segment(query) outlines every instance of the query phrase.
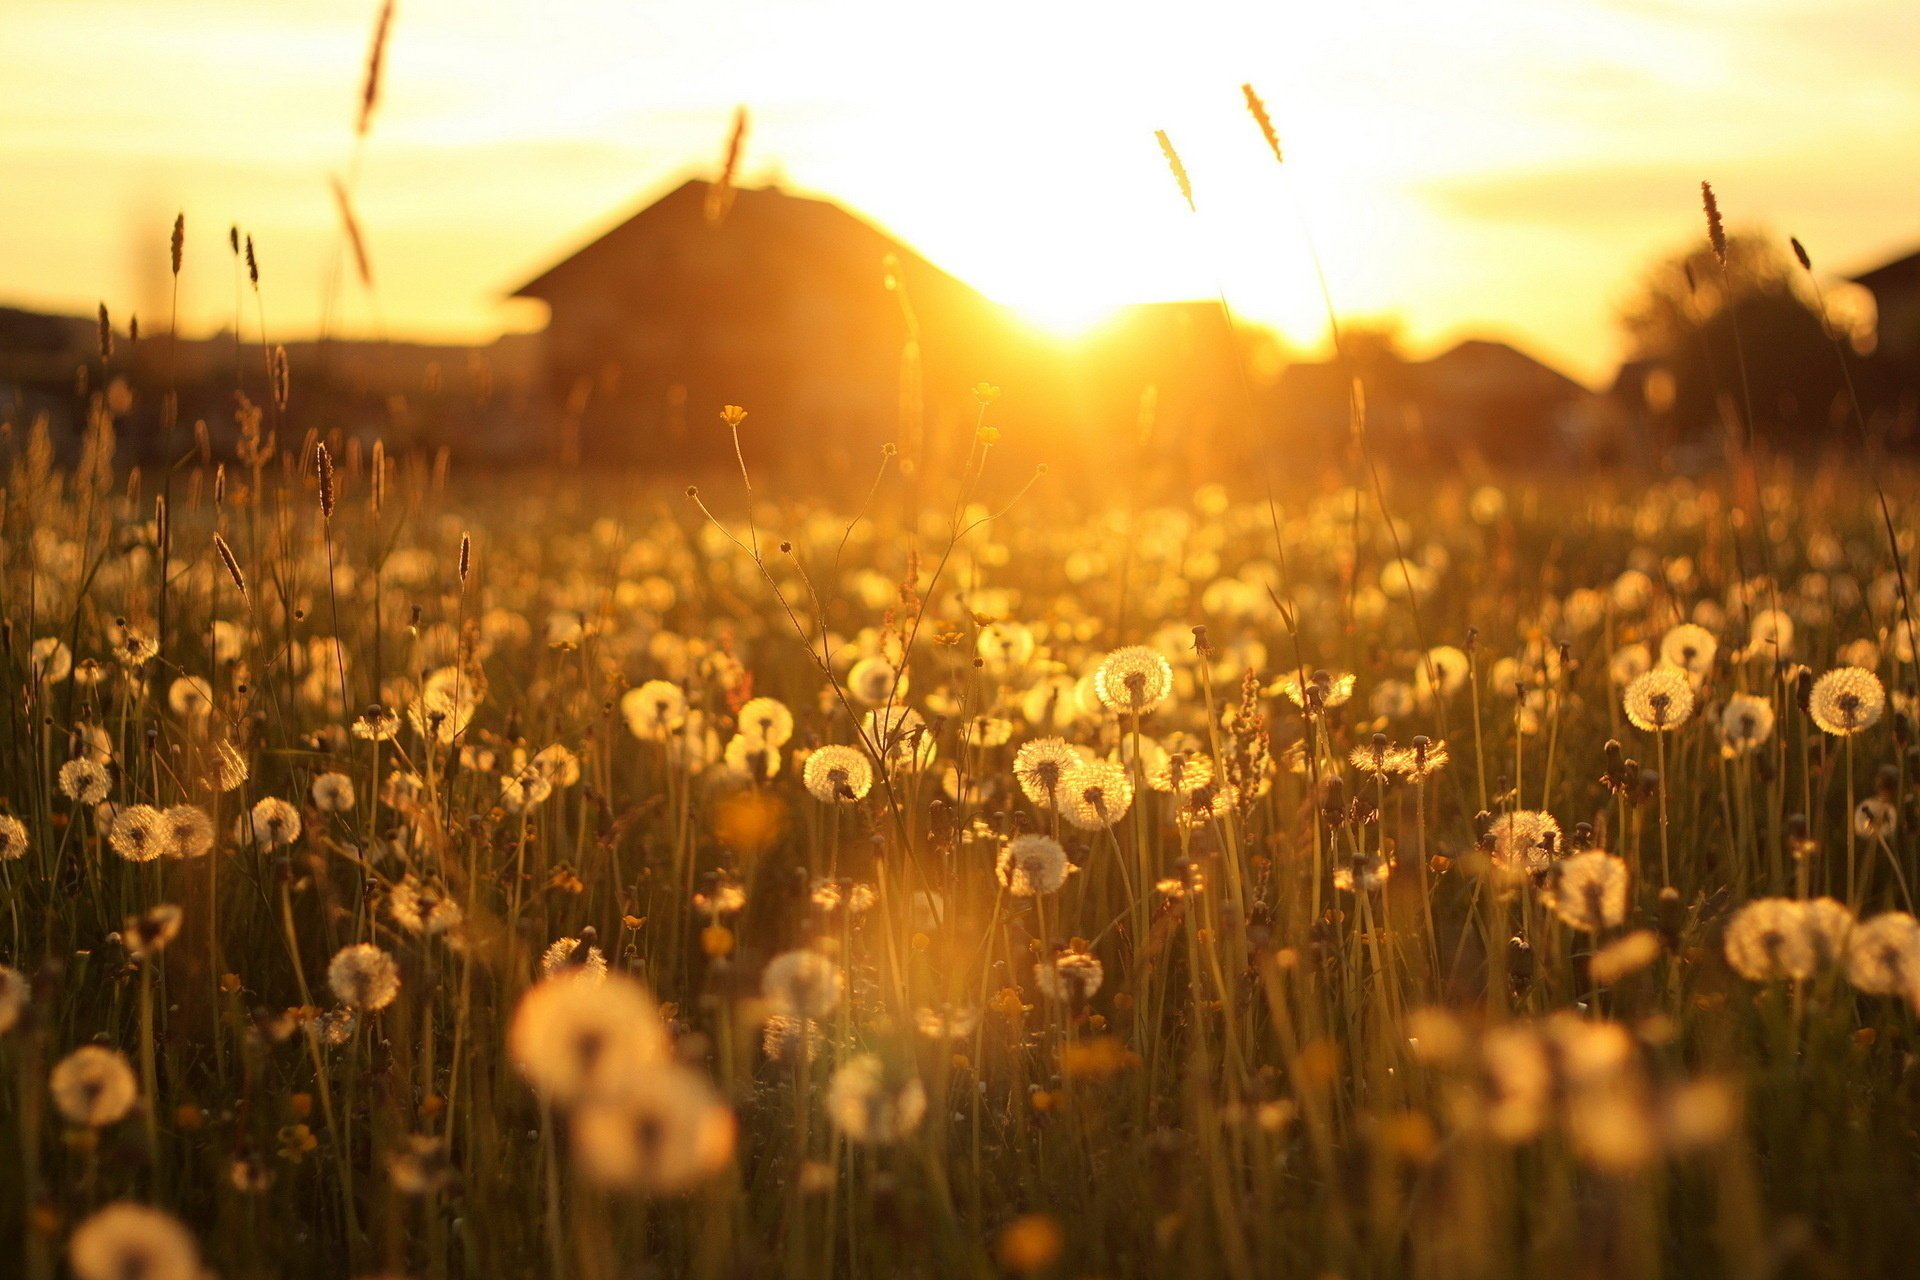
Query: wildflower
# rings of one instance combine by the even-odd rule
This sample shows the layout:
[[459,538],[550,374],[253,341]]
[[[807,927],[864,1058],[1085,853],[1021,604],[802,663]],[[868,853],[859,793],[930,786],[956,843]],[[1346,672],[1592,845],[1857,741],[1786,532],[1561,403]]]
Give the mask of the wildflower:
[[870,711],[862,723],[862,737],[869,746],[897,769],[924,769],[932,764],[936,756],[937,744],[924,719],[919,713],[908,708],[895,707]]
[[1807,703],[1808,715],[1821,730],[1833,736],[1846,737],[1870,727],[1880,719],[1886,704],[1885,690],[1879,678],[1871,672],[1858,667],[1841,667],[1825,673],[1814,684]]
[[1749,624],[1749,646],[1763,656],[1777,660],[1786,658],[1792,651],[1795,629],[1793,618],[1783,611],[1768,609],[1754,613]]
[[0,861],[12,861],[20,859],[27,853],[29,846],[29,836],[25,824],[17,817],[11,814],[0,814]]
[[168,704],[172,712],[183,720],[198,721],[210,715],[214,707],[213,689],[204,678],[197,676],[181,676],[172,681],[168,690]]
[[603,980],[608,972],[608,964],[602,950],[595,944],[597,933],[590,927],[582,930],[580,937],[563,937],[550,944],[543,954],[539,963],[542,977],[548,979],[558,976],[581,976],[591,983]]
[[350,811],[355,807],[356,799],[353,783],[347,775],[336,771],[329,771],[316,776],[311,786],[311,794],[316,808],[323,813],[334,813]]
[[1539,1032],[1528,1022],[1511,1022],[1490,1029],[1482,1039],[1481,1052],[1488,1101],[1484,1117],[1489,1132],[1502,1141],[1515,1145],[1532,1140],[1543,1128],[1550,1114],[1553,1085],[1552,1065]]
[[996,1243],[996,1257],[1007,1270],[1028,1275],[1041,1274],[1051,1269],[1064,1250],[1066,1233],[1056,1218],[1044,1213],[1029,1213],[1015,1219],[1002,1229]]
[[462,922],[463,912],[459,904],[439,886],[423,882],[410,872],[389,891],[386,904],[389,916],[403,929],[417,936],[433,936],[457,929]]
[[553,1104],[565,1106],[596,1097],[618,1097],[620,1089],[667,1060],[670,1043],[666,1027],[651,996],[639,982],[622,974],[610,974],[600,983],[569,975],[529,987],[514,1010],[507,1037],[508,1057],[532,1087]]
[[1105,707],[1120,714],[1138,717],[1152,711],[1172,693],[1173,671],[1167,659],[1151,647],[1136,645],[1113,651],[1101,662],[1094,674],[1094,692]]
[[150,862],[170,852],[172,831],[163,814],[152,806],[140,804],[127,806],[118,810],[108,832],[108,842],[116,853],[130,862]]
[[1170,754],[1163,764],[1148,773],[1147,782],[1151,789],[1186,796],[1199,791],[1212,783],[1215,771],[1212,760],[1206,756],[1176,752]]
[[1858,924],[1851,933],[1846,952],[1847,978],[1855,988],[1868,994],[1901,996],[1920,1004],[1920,922],[1906,912],[1886,912]]
[[1554,864],[1553,872],[1543,886],[1542,897],[1548,908],[1570,927],[1592,933],[1619,926],[1624,922],[1628,905],[1629,876],[1626,862],[1610,853],[1589,851],[1573,855]]
[[1470,663],[1466,654],[1457,647],[1444,645],[1432,648],[1414,663],[1414,686],[1416,698],[1423,704],[1431,700],[1436,692],[1443,698],[1450,697],[1466,683],[1470,673]]
[[102,1128],[116,1123],[128,1115],[137,1100],[138,1086],[134,1072],[125,1055],[117,1050],[97,1045],[86,1045],[74,1051],[57,1064],[50,1075],[49,1088],[55,1107],[71,1123],[91,1128]]
[[29,653],[29,667],[33,683],[50,685],[65,681],[73,671],[73,659],[71,651],[66,644],[55,637],[43,637],[32,642]]
[[68,1260],[75,1280],[199,1280],[203,1274],[198,1250],[191,1232],[177,1219],[163,1211],[127,1201],[113,1201],[80,1222],[68,1243]]
[[654,679],[626,692],[621,699],[620,708],[630,730],[636,738],[658,742],[685,724],[688,709],[685,695],[679,686],[669,681]]
[[387,1160],[387,1170],[396,1190],[404,1194],[419,1196],[435,1194],[453,1182],[454,1172],[445,1141],[428,1135],[408,1135],[404,1145]]
[[819,878],[811,886],[811,900],[817,908],[828,913],[844,910],[851,914],[862,914],[870,910],[877,901],[877,894],[871,885],[840,879]]
[[979,1025],[979,1012],[971,1008],[943,1006],[937,1010],[925,1006],[917,1010],[915,1016],[915,1027],[920,1035],[930,1040],[962,1041],[972,1037]]
[[1052,1000],[1078,1007],[1085,1004],[1101,987],[1104,977],[1104,967],[1092,954],[1077,950],[1065,950],[1035,966],[1035,982],[1042,995]]
[[875,1054],[856,1054],[837,1069],[828,1082],[824,1103],[826,1112],[841,1133],[851,1141],[863,1144],[887,1144],[905,1137],[917,1129],[928,1109],[925,1089],[918,1077],[910,1077],[890,1087],[884,1065]]
[[1077,749],[1060,737],[1042,737],[1022,744],[1016,751],[1013,766],[1015,779],[1030,802],[1043,808],[1052,806],[1057,788],[1064,772],[1084,758]]
[[762,1031],[762,1050],[768,1061],[793,1061],[803,1051],[809,1063],[816,1059],[825,1042],[825,1036],[819,1025],[810,1019],[774,1014],[767,1018]]
[[737,718],[740,734],[771,749],[777,749],[791,739],[794,729],[794,719],[791,711],[782,702],[770,697],[756,697],[741,706]]
[[1489,830],[1492,859],[1497,869],[1510,878],[1517,878],[1546,867],[1557,853],[1561,834],[1557,821],[1549,813],[1527,810],[1516,810],[1497,816]]
[[300,837],[302,826],[299,811],[287,801],[274,797],[265,797],[256,803],[248,813],[242,814],[236,821],[235,838],[238,843],[250,843],[264,851],[290,845]]
[[1086,830],[1108,829],[1126,815],[1133,801],[1134,787],[1124,768],[1111,762],[1082,760],[1068,768],[1062,777],[1055,795],[1055,803],[1062,816],[1075,827]]
[[162,904],[151,909],[142,916],[128,917],[123,927],[122,938],[130,953],[138,958],[145,959],[156,955],[178,936],[182,928],[183,914],[179,906]]
[[1860,838],[1886,840],[1891,836],[1897,824],[1897,811],[1894,805],[1879,797],[1871,797],[1859,802],[1854,811],[1852,819],[1855,832]]
[[1356,770],[1378,779],[1384,778],[1395,771],[1394,762],[1397,756],[1397,749],[1391,746],[1385,734],[1376,732],[1368,744],[1353,748],[1348,757],[1349,762]]
[[1815,969],[1816,953],[1805,919],[1805,910],[1798,901],[1782,898],[1764,898],[1748,902],[1733,915],[1726,927],[1722,946],[1730,967],[1747,980],[1759,982],[1788,979],[1800,980],[1809,977]]
[[1384,857],[1371,854],[1358,856],[1334,868],[1332,877],[1335,888],[1343,892],[1376,892],[1385,887],[1397,860],[1390,855]]
[[1729,697],[1720,719],[1719,734],[1723,755],[1731,758],[1751,752],[1770,739],[1775,723],[1775,712],[1769,700],[1745,693],[1735,693]]
[[373,944],[363,943],[343,947],[333,958],[328,967],[328,984],[335,997],[343,1003],[358,1009],[377,1011],[390,1005],[399,994],[400,980],[398,965],[390,954]]
[[827,745],[816,749],[808,755],[802,773],[805,786],[814,797],[824,803],[853,803],[865,797],[874,783],[872,766],[865,754],[856,748],[840,745]]
[[838,1007],[846,983],[838,964],[812,950],[791,950],[774,957],[762,973],[761,992],[775,1015],[812,1020],[823,1019]]
[[998,859],[997,871],[1001,884],[1015,897],[1031,897],[1057,892],[1065,883],[1071,870],[1065,849],[1055,840],[1045,835],[1025,834],[1016,837],[1003,848]]
[[1660,654],[1663,665],[1675,667],[1697,676],[1705,673],[1711,669],[1718,647],[1718,642],[1714,635],[1704,627],[1694,623],[1684,623],[1670,629],[1662,639]]
[[553,785],[541,771],[530,767],[500,778],[500,803],[510,813],[524,813],[536,807],[552,796]]
[[1609,676],[1616,685],[1626,686],[1652,669],[1652,656],[1646,644],[1632,643],[1617,649],[1609,659]]
[[1623,705],[1627,717],[1636,727],[1649,732],[1669,731],[1678,727],[1691,715],[1694,703],[1693,689],[1684,672],[1674,667],[1657,667],[1634,678],[1625,691]]
[[174,858],[195,859],[209,855],[216,839],[213,818],[198,805],[182,804],[164,810],[163,817],[169,833],[167,855]]
[[1318,668],[1303,680],[1300,672],[1293,671],[1282,674],[1269,689],[1269,693],[1277,691],[1299,707],[1320,710],[1336,708],[1350,700],[1357,684],[1357,677],[1351,673],[1336,674]]
[[1446,767],[1449,762],[1449,753],[1445,740],[1433,740],[1424,735],[1415,735],[1408,747],[1395,749],[1389,753],[1389,767],[1410,782],[1422,782]]
[[354,736],[366,741],[379,742],[389,741],[398,736],[401,724],[399,714],[379,703],[373,703],[364,708],[351,722],[351,731]]
[[852,700],[871,707],[881,706],[902,696],[905,690],[905,675],[882,657],[868,656],[855,663],[846,677],[846,691]]
[[104,764],[87,755],[67,762],[58,770],[57,783],[62,793],[77,804],[92,806],[105,800],[110,790],[111,776]]
[[612,1096],[590,1099],[573,1113],[568,1128],[573,1154],[585,1178],[602,1187],[660,1196],[685,1191],[724,1169],[734,1155],[736,1118],[704,1076],[686,1067],[670,1063],[632,1075]]
[[1641,929],[1624,935],[1596,951],[1589,961],[1588,973],[1596,986],[1610,986],[1651,965],[1661,952],[1660,938],[1653,930]]

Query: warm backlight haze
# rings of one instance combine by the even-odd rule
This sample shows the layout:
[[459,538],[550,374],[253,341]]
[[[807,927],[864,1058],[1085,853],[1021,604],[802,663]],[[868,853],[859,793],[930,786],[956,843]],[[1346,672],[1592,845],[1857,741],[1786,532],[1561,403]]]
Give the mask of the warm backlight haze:
[[[1338,306],[1348,315],[1397,318],[1416,350],[1471,330],[1515,339],[1590,380],[1619,356],[1614,309],[1648,259],[1697,234],[1696,182],[1713,177],[1733,223],[1799,235],[1833,272],[1869,265],[1920,230],[1920,9],[1894,0],[1563,0],[1544,4],[1192,5],[1171,25],[1148,6],[998,2],[951,6],[726,0],[696,5],[408,0],[399,6],[358,195],[377,291],[343,285],[334,327],[355,334],[467,339],[538,326],[540,313],[502,303],[503,293],[681,178],[714,171],[737,103],[753,112],[741,178],[831,197],[896,233],[943,267],[1046,324],[1073,327],[1127,301],[1215,295],[1305,346],[1325,332],[1299,215],[1313,227]],[[258,241],[270,327],[288,336],[317,330],[338,228],[327,177],[346,169],[374,4],[10,0],[0,52],[0,302],[81,313],[101,302],[164,324],[166,235],[177,208],[189,217],[184,325],[200,332],[230,324],[234,293],[223,238],[236,221]],[[1262,90],[1288,154],[1275,166],[1239,101],[1242,80]],[[1201,212],[1187,215],[1152,140],[1168,129],[1191,169]]]

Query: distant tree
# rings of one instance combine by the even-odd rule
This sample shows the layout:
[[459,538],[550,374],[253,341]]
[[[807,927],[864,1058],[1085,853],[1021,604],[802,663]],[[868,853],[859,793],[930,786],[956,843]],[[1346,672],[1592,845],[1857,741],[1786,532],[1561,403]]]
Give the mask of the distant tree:
[[1744,426],[1749,392],[1754,436],[1788,449],[1819,448],[1837,424],[1843,392],[1829,339],[1806,290],[1811,285],[1784,247],[1756,234],[1730,235],[1725,271],[1705,243],[1663,260],[1648,271],[1620,318],[1637,358],[1656,362],[1663,370],[1661,403],[1646,407],[1658,428],[1672,439],[1698,441],[1716,438],[1726,424],[1725,408]]

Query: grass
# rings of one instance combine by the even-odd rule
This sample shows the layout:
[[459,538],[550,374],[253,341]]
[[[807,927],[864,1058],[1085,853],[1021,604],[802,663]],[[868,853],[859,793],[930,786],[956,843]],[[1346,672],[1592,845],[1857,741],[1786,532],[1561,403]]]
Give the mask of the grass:
[[[0,1193],[0,1231],[25,1275],[170,1277],[190,1253],[224,1276],[1402,1275],[1895,1273],[1915,1252],[1914,1022],[1920,926],[1823,927],[1799,901],[1829,895],[1861,921],[1913,906],[1912,657],[1886,531],[1911,499],[1908,478],[1839,463],[1818,475],[1759,469],[1738,490],[1633,477],[1397,487],[1369,464],[1359,486],[1240,496],[1218,487],[1111,520],[1108,496],[996,475],[989,395],[967,464],[920,512],[885,472],[858,512],[789,500],[750,473],[755,429],[732,418],[742,484],[614,490],[569,474],[487,483],[319,436],[279,447],[259,425],[227,463],[196,449],[167,474],[160,519],[151,477],[114,468],[106,416],[71,471],[25,426],[6,442],[3,802],[20,827],[1,866],[0,1141],[18,1173]],[[1847,666],[1876,675],[1841,727],[1824,673]],[[1880,800],[1893,826],[1848,815]]]

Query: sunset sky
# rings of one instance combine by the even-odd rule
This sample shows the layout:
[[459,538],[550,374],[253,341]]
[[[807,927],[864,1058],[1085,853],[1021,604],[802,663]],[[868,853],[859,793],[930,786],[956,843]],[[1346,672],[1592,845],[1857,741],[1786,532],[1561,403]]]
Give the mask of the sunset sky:
[[[1512,338],[1589,381],[1603,378],[1620,353],[1614,314],[1648,259],[1698,234],[1697,181],[1713,178],[1731,223],[1799,235],[1832,271],[1857,270],[1920,243],[1920,9],[1912,0],[1470,0],[1453,3],[928,3],[888,0],[401,0],[358,194],[378,291],[343,290],[339,324],[353,332],[465,340],[538,325],[541,313],[499,299],[561,252],[687,175],[713,171],[736,103],[754,114],[743,177],[827,195],[868,216],[990,295],[1065,325],[1126,301],[1226,293],[1237,308],[1308,344],[1323,332],[1296,206],[1312,229],[1343,313],[1400,319],[1416,351],[1471,331]],[[231,322],[234,282],[223,239],[234,221],[257,237],[269,325],[288,338],[315,329],[338,227],[326,179],[344,168],[376,0],[0,0],[0,303],[89,313],[98,301],[163,325],[167,236],[176,208],[189,219],[185,325],[207,331]],[[1164,127],[1186,156],[1202,211],[1196,219],[1178,202],[1152,138]],[[1242,80],[1265,94],[1289,155],[1277,168],[1240,105]]]

